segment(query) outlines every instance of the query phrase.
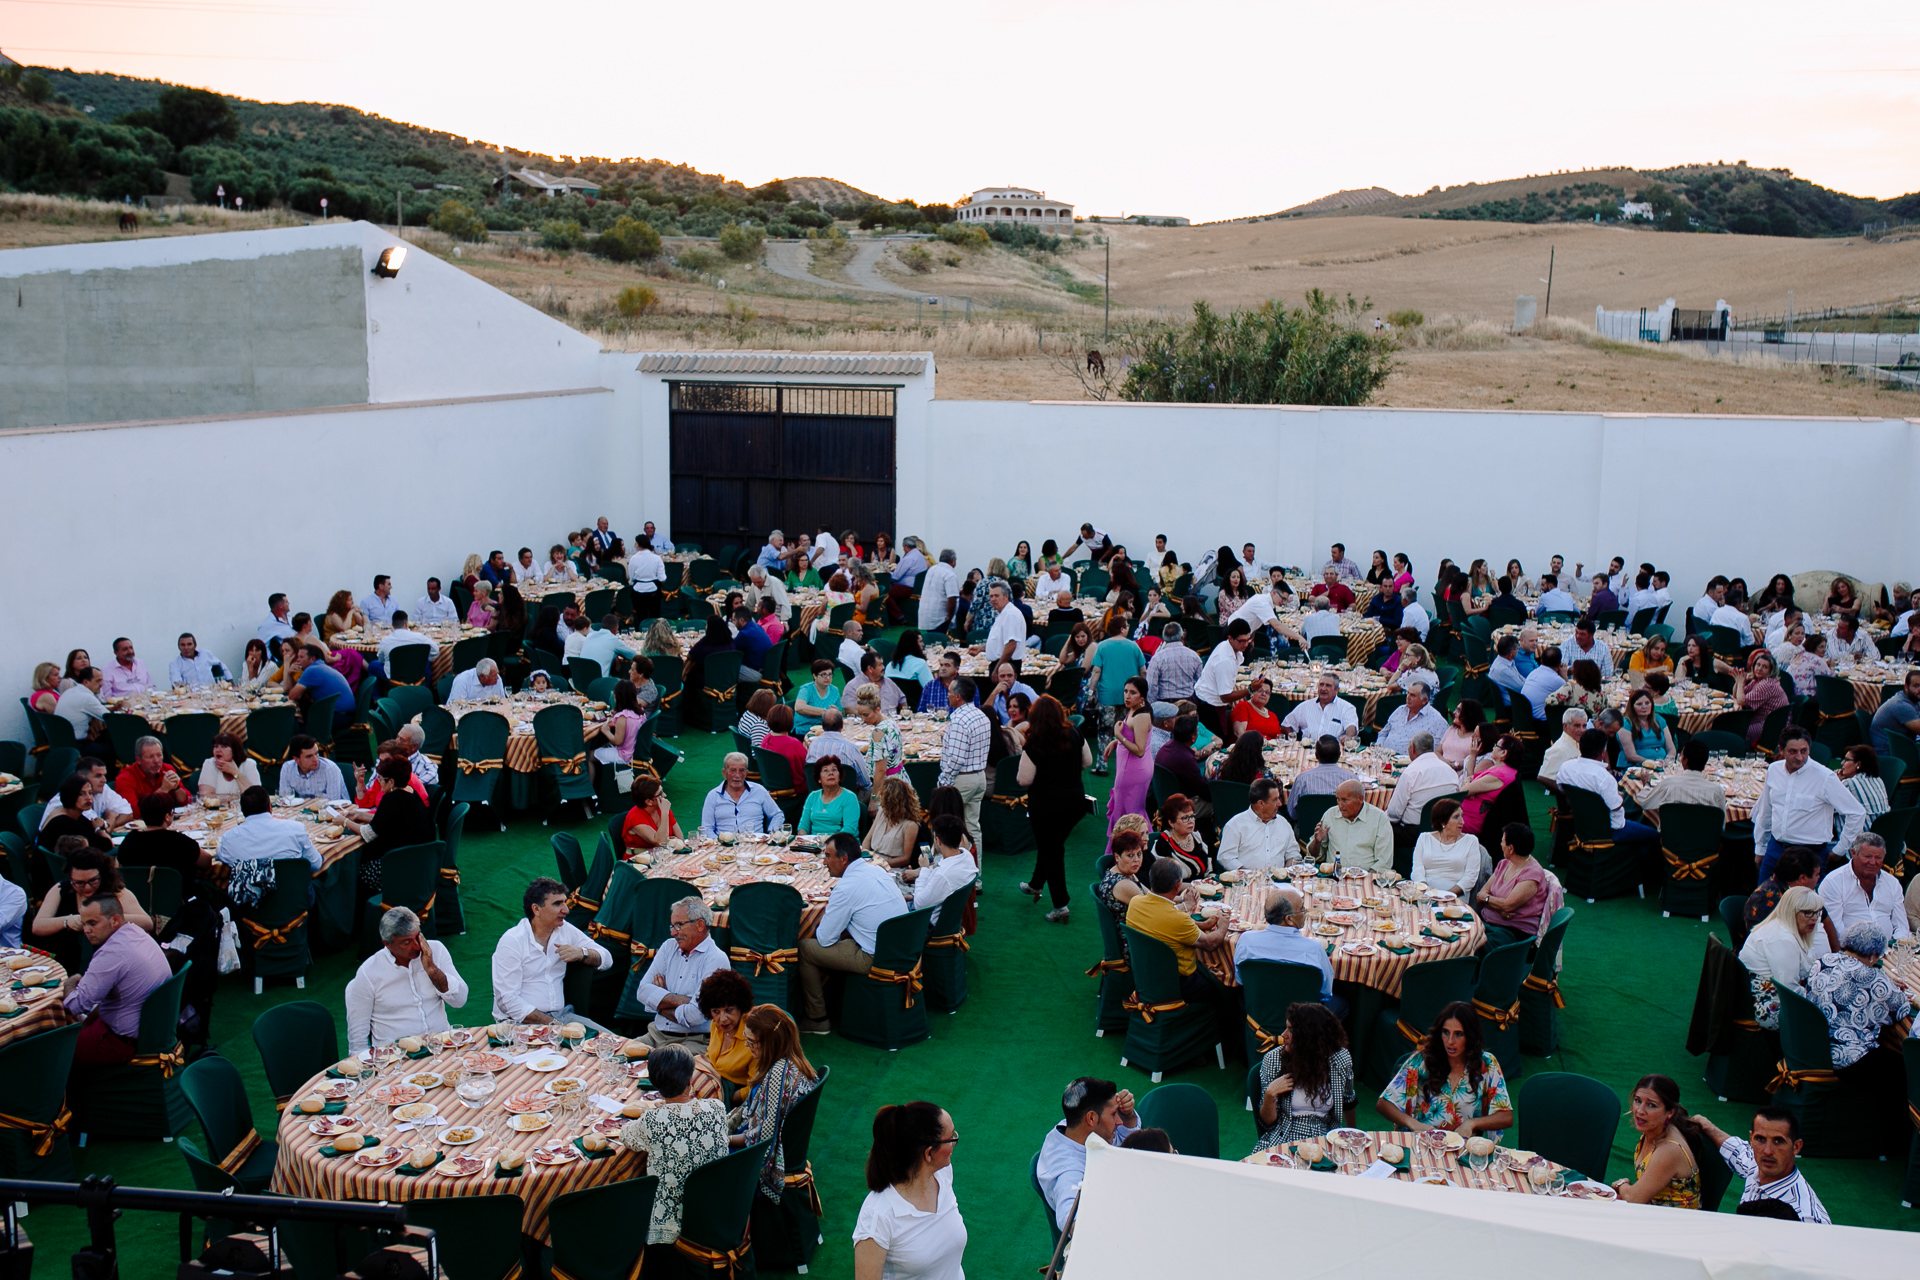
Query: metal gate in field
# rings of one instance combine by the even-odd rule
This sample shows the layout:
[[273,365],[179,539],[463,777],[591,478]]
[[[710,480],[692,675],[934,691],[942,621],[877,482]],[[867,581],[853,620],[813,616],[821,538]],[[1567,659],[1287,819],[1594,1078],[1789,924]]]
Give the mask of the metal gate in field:
[[729,542],[745,549],[757,546],[771,528],[784,530],[790,542],[825,525],[836,534],[854,528],[868,541],[877,530],[892,531],[895,495],[895,388],[697,382],[670,382],[672,528],[676,541],[699,541],[710,553]]

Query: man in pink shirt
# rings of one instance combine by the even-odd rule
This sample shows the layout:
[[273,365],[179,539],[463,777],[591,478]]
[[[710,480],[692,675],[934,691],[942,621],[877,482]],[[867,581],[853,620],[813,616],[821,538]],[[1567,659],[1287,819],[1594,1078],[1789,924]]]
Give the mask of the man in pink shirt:
[[86,900],[79,909],[81,932],[95,949],[84,975],[70,976],[63,985],[64,1006],[69,1013],[86,1020],[75,1046],[75,1064],[84,1066],[126,1063],[136,1052],[143,1003],[173,974],[163,950],[143,928],[128,925],[118,896],[102,892]]
[[110,699],[150,690],[153,686],[148,671],[135,655],[134,646],[130,639],[122,637],[113,641],[114,661],[105,668],[103,696]]

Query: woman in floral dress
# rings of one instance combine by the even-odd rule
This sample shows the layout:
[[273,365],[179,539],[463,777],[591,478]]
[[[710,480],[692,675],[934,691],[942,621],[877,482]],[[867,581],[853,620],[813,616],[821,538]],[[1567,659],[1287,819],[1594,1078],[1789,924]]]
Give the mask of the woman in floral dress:
[[1469,1003],[1456,1001],[1443,1007],[1422,1046],[1403,1063],[1377,1101],[1375,1108],[1398,1128],[1409,1131],[1451,1130],[1466,1138],[1481,1134],[1497,1142],[1503,1130],[1513,1123],[1512,1105],[1499,1063],[1493,1055],[1484,1051],[1479,1019]]
[[620,1128],[620,1140],[627,1148],[647,1155],[647,1173],[659,1180],[646,1239],[650,1246],[671,1246],[680,1235],[686,1181],[694,1170],[729,1153],[724,1108],[718,1099],[695,1097],[690,1091],[695,1065],[693,1055],[678,1045],[653,1050],[647,1059],[649,1077],[664,1100]]

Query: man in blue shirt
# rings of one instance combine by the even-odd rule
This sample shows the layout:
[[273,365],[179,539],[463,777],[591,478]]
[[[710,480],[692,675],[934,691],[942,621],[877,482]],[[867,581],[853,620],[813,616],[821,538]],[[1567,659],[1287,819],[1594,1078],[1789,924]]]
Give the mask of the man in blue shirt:
[[231,673],[218,658],[198,652],[196,638],[190,633],[182,633],[177,640],[179,655],[170,663],[169,678],[171,685],[197,689],[211,686],[218,680],[231,680]]
[[480,577],[497,588],[512,583],[512,570],[505,559],[504,552],[498,549],[491,551],[488,560],[480,569]]
[[579,657],[597,663],[603,675],[611,675],[614,656],[632,659],[636,652],[621,640],[617,634],[619,623],[618,616],[608,613],[600,621],[599,625],[590,631],[583,641]]
[[782,531],[775,529],[770,532],[768,541],[761,549],[756,559],[755,564],[771,573],[784,574],[787,567],[787,552]]
[[1522,692],[1526,676],[1520,670],[1516,661],[1518,643],[1515,635],[1507,634],[1495,641],[1495,655],[1489,667],[1488,678],[1498,689],[1503,704],[1510,705],[1512,694]]
[[784,822],[782,812],[768,791],[761,784],[747,781],[748,761],[743,753],[729,752],[723,760],[723,782],[707,794],[703,806],[700,826],[703,831],[715,835],[727,832],[767,833],[779,828]]
[[329,696],[338,696],[333,715],[333,727],[338,728],[350,723],[356,709],[354,692],[343,677],[325,662],[325,656],[317,646],[307,645],[294,650],[292,671],[297,677],[295,684],[287,692],[289,698],[295,702],[310,707],[314,702]]
[[1320,1000],[1336,1017],[1344,1019],[1347,1013],[1346,1001],[1333,993],[1333,971],[1325,948],[1319,943],[1300,934],[1298,927],[1304,916],[1304,900],[1296,888],[1283,887],[1268,892],[1265,912],[1268,928],[1258,931],[1250,930],[1241,934],[1236,943],[1234,958],[1236,977],[1240,977],[1242,965],[1249,960],[1278,961],[1311,966],[1322,974]]
[[1556,575],[1546,574],[1541,577],[1541,594],[1537,607],[1537,616],[1543,617],[1550,613],[1562,613],[1575,614],[1579,612],[1578,606],[1571,594],[1560,588]]
[[308,799],[323,799],[339,802],[351,801],[351,796],[341,769],[332,761],[321,755],[316,739],[307,734],[296,734],[288,742],[289,759],[282,765],[278,782],[278,793]]
[[1540,661],[1541,665],[1528,675],[1520,693],[1528,700],[1537,718],[1544,719],[1546,715],[1544,703],[1545,698],[1567,684],[1566,665],[1557,646],[1549,646],[1541,655]]
[[740,680],[745,683],[758,683],[762,677],[762,668],[773,645],[772,640],[755,620],[751,611],[743,606],[734,608],[732,617],[736,632],[733,647],[741,653]]

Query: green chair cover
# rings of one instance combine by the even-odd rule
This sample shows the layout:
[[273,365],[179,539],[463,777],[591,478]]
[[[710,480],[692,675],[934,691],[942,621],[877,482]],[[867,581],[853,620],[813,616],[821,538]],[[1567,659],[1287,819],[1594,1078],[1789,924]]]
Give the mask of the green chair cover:
[[1314,641],[1309,647],[1309,655],[1311,660],[1340,662],[1346,659],[1348,650],[1346,639],[1339,637],[1323,637]]
[[1897,1136],[1880,1131],[1875,1101],[1836,1079],[1828,1020],[1816,1005],[1786,987],[1775,987],[1781,1003],[1779,1026],[1783,1078],[1771,1089],[1773,1105],[1786,1108],[1797,1116],[1805,1158],[1867,1158],[1889,1154],[1890,1138]]
[[[184,1264],[200,1252],[208,1241],[249,1229],[249,1225],[238,1220],[182,1213],[180,1217],[179,1241],[180,1259]],[[183,1135],[177,1143],[188,1170],[194,1190],[216,1194],[242,1191],[237,1181]],[[198,1234],[194,1229],[196,1221],[205,1225]],[[287,1224],[282,1228],[283,1242],[286,1229],[294,1224]],[[332,1258],[332,1247],[329,1239],[328,1256]],[[296,1269],[295,1275],[305,1274]]]
[[1710,805],[1672,804],[1660,807],[1660,845],[1666,872],[1660,893],[1663,916],[1680,915],[1697,916],[1707,922],[1715,905],[1710,883],[1719,858],[1724,827],[1724,811]]
[[291,704],[258,707],[248,713],[246,725],[246,748],[248,756],[263,767],[275,767],[284,761],[289,741],[297,726],[297,709]]
[[809,1265],[820,1241],[820,1199],[808,1155],[821,1097],[832,1071],[824,1066],[813,1088],[793,1105],[782,1124],[780,1146],[785,1184],[778,1204],[759,1194],[755,1197],[750,1219],[756,1269],[790,1270]]
[[1568,895],[1585,898],[1590,904],[1598,899],[1626,896],[1635,892],[1640,883],[1640,870],[1631,852],[1616,845],[1606,804],[1597,793],[1578,787],[1567,787],[1562,792],[1572,812],[1572,838],[1565,856],[1556,866]]
[[134,744],[142,736],[160,736],[145,718],[140,716],[108,710],[104,721],[109,742],[122,765],[133,762],[137,755]]
[[208,713],[191,713],[172,716],[167,721],[166,747],[169,761],[185,781],[198,774],[204,762],[211,753],[213,737],[220,731],[221,717]]
[[1441,1009],[1449,1003],[1472,1001],[1477,961],[1470,956],[1412,964],[1404,974],[1399,1008],[1385,1009],[1379,1014],[1369,1057],[1369,1080],[1386,1082],[1409,1051],[1420,1046]]
[[1700,741],[1710,752],[1719,751],[1734,757],[1745,757],[1748,753],[1748,745],[1744,735],[1713,729],[1708,729],[1694,735],[1692,740]]
[[341,1060],[342,1055],[335,1017],[327,1007],[314,1001],[300,1000],[279,1004],[258,1014],[253,1024],[252,1032],[268,1084],[278,1103],[285,1104],[297,1089],[327,1067]]
[[70,1098],[79,1131],[117,1139],[168,1138],[178,1134],[193,1117],[178,1080],[185,1053],[178,1032],[182,993],[191,965],[189,961],[150,995],[143,1006],[134,1059],[126,1064],[75,1068],[71,1077]]
[[882,923],[877,930],[873,966],[867,975],[848,975],[844,989],[839,1033],[848,1040],[892,1050],[930,1038],[926,1002],[918,988],[924,983],[923,960],[933,909],[926,908],[907,912]]
[[1551,1056],[1557,1047],[1558,1012],[1565,1004],[1557,982],[1559,954],[1574,914],[1572,907],[1562,907],[1552,918],[1547,929],[1539,937],[1530,974],[1523,980],[1521,994],[1522,1013],[1520,1027],[1521,1052],[1543,1057]]
[[0,1128],[0,1177],[52,1181],[72,1181],[74,1170],[68,1132],[73,1120],[68,1111],[68,1082],[81,1025],[75,1023],[20,1039],[0,1049],[0,1107],[11,1122]]
[[[730,1270],[709,1260],[716,1254],[732,1259],[731,1273],[742,1278],[755,1276],[749,1225],[761,1170],[765,1164],[773,1141],[769,1139],[698,1167],[686,1178],[679,1246],[663,1257],[665,1274],[687,1280],[712,1280],[716,1273]],[[688,1245],[698,1247],[706,1257],[697,1259],[684,1249]]]
[[459,847],[470,805],[461,803],[451,806],[444,824],[439,873],[439,898],[435,906],[440,916],[439,928],[440,936],[455,936],[466,932],[459,863]]
[[966,909],[975,891],[974,884],[967,884],[949,895],[938,907],[939,920],[930,929],[922,960],[926,999],[930,1010],[950,1014],[957,1012],[968,998],[967,969],[968,944],[964,932]]
[[[479,635],[462,639],[454,643],[451,655],[449,673],[457,675],[475,667],[481,659],[487,656],[492,637],[488,635]],[[405,681],[409,684],[416,684],[420,681]]]
[[790,762],[785,756],[762,747],[753,747],[751,754],[762,785],[777,802],[788,825],[797,828],[803,803],[803,798],[792,776]]
[[[1098,975],[1099,985],[1096,1001],[1096,1037],[1103,1037],[1110,1031],[1124,1033],[1130,1023],[1126,1003],[1135,995],[1130,964],[1122,939],[1120,922],[1102,903],[1094,912],[1102,943],[1102,959],[1086,973],[1088,977]],[[1097,883],[1089,885],[1089,898],[1099,903]]]
[[494,805],[498,785],[505,771],[504,755],[511,730],[508,720],[497,712],[474,711],[466,714],[459,722],[459,744],[451,795],[455,803]]
[[618,678],[608,675],[591,681],[585,695],[589,700],[602,702],[612,707],[616,687],[621,682]]
[[567,679],[578,693],[587,694],[594,681],[604,678],[607,674],[596,660],[576,657],[568,661]]
[[[541,709],[533,718],[534,735],[540,754],[542,773],[554,783],[557,803],[588,799],[594,794],[583,736],[583,721],[580,709],[572,704],[556,704]],[[544,822],[552,820],[550,809]]]
[[1522,1011],[1521,994],[1522,984],[1529,971],[1533,942],[1529,939],[1491,949],[1482,956],[1471,1003],[1479,1019],[1486,1050],[1494,1054],[1506,1079],[1511,1082],[1520,1079],[1524,1070],[1519,1028]]
[[159,929],[164,929],[166,921],[178,914],[185,898],[185,889],[179,871],[170,867],[127,865],[122,867],[122,875],[126,886]]
[[1516,1096],[1517,1146],[1536,1152],[1594,1181],[1605,1182],[1609,1155],[1622,1115],[1622,1102],[1609,1086],[1589,1077],[1567,1072],[1544,1072],[1528,1077]]
[[638,960],[638,971],[633,970],[634,952],[631,944],[634,910],[642,884],[646,883],[641,868],[627,864],[617,864],[612,869],[601,905],[585,926],[585,932],[610,952],[613,962],[608,969],[593,972],[591,980],[589,1016],[604,1024],[611,1021],[623,991],[647,966],[652,952],[645,952]]
[[333,752],[335,723],[340,695],[336,694],[313,700],[309,705],[302,726],[305,732],[315,738],[323,755],[331,756]]
[[1153,1083],[1158,1084],[1163,1074],[1213,1049],[1220,1066],[1224,1070],[1224,1052],[1212,1007],[1186,1001],[1181,994],[1179,969],[1173,951],[1162,942],[1127,926],[1122,926],[1137,995],[1127,1003],[1129,1018],[1120,1065],[1134,1064],[1149,1071]]
[[[21,696],[19,701],[33,738],[32,754],[37,755],[44,753],[50,746],[45,725],[42,722],[42,713],[33,709],[27,696]],[[7,771],[19,776],[24,776],[24,768],[8,768]]]
[[1018,782],[1019,755],[1002,759],[995,768],[992,794],[983,801],[980,819],[983,853],[1015,855],[1033,852],[1037,847],[1029,815],[1027,789]]
[[424,713],[435,704],[431,690],[424,685],[396,685],[387,690],[385,700],[393,702],[397,709],[393,716],[396,727]]
[[1041,1154],[1037,1153],[1032,1157],[1030,1164],[1030,1182],[1040,1203],[1043,1218],[1049,1229],[1052,1250],[1057,1252],[1062,1233],[1055,1217],[1053,1209],[1038,1178],[1038,1167]]
[[556,859],[557,877],[570,893],[576,891],[584,884],[586,877],[585,860],[577,837],[565,831],[550,835],[549,840]]
[[431,645],[424,643],[414,643],[396,646],[389,651],[384,663],[389,683],[398,686],[423,686],[427,684],[431,670]]
[[1189,1083],[1170,1083],[1154,1088],[1139,1100],[1137,1111],[1143,1127],[1156,1127],[1166,1131],[1176,1151],[1182,1155],[1218,1159],[1220,1152],[1218,1108],[1212,1096],[1200,1086]]
[[655,737],[678,737],[682,727],[682,706],[685,700],[680,662],[670,658],[656,660],[653,679],[660,699],[657,711],[648,721]]
[[788,885],[754,882],[735,888],[728,905],[729,954],[734,970],[747,978],[753,989],[755,1003],[769,1003],[791,1012],[791,984],[798,962],[799,923],[805,905],[800,893]]
[[705,729],[710,733],[716,733],[732,724],[737,716],[735,709],[736,691],[740,678],[741,654],[737,651],[709,653],[702,662],[699,697],[686,707],[687,723],[692,727]]
[[1323,816],[1334,805],[1335,797],[1330,794],[1301,796],[1295,803],[1292,825],[1294,830],[1309,839]]
[[179,1076],[181,1089],[206,1135],[209,1153],[218,1153],[217,1162],[231,1175],[240,1191],[251,1194],[265,1190],[271,1179],[279,1148],[277,1141],[260,1138],[239,1072],[230,1060],[210,1052],[189,1065]]
[[1298,963],[1264,960],[1247,960],[1237,967],[1244,998],[1245,1018],[1245,1050],[1248,1061],[1257,1065],[1267,1051],[1277,1046],[1285,1026],[1288,1008],[1295,1003],[1317,1003],[1320,999],[1323,975],[1317,967]]
[[1686,1138],[1699,1175],[1702,1209],[1710,1213],[1717,1212],[1734,1173],[1719,1153],[1717,1146],[1705,1138]]
[[26,892],[31,902],[44,897],[44,887],[39,894],[35,894],[33,883],[33,864],[28,843],[16,830],[0,828],[0,874]]
[[1210,784],[1214,807],[1214,823],[1217,828],[1223,829],[1227,821],[1250,807],[1248,796],[1250,784],[1215,780]]
[[407,1224],[435,1231],[438,1261],[445,1275],[458,1280],[499,1280],[519,1273],[522,1263],[522,1225],[526,1203],[516,1194],[446,1196],[410,1199],[407,1205]]
[[[559,1196],[550,1204],[548,1220],[552,1232],[552,1272],[578,1280],[630,1280],[639,1265],[658,1185],[656,1176],[628,1179]],[[608,1224],[624,1224],[624,1230],[607,1230]]]
[[422,935],[430,939],[437,937],[438,916],[437,911],[438,873],[444,842],[436,841],[391,850],[381,859],[381,890],[366,899],[361,955],[370,955],[379,947],[378,926],[380,917],[390,908],[405,906],[420,918]]
[[275,859],[273,884],[264,889],[258,906],[237,908],[240,934],[250,960],[256,995],[262,991],[262,980],[267,977],[294,976],[304,988],[304,976],[312,961],[308,924],[312,874],[311,865],[302,858]]
[[638,878],[638,868],[630,868],[639,880],[628,901],[624,929],[628,936],[631,956],[616,1013],[617,1018],[649,1022],[652,1014],[637,997],[640,981],[656,952],[669,943],[672,906],[681,900],[702,896],[697,886],[671,878]]

